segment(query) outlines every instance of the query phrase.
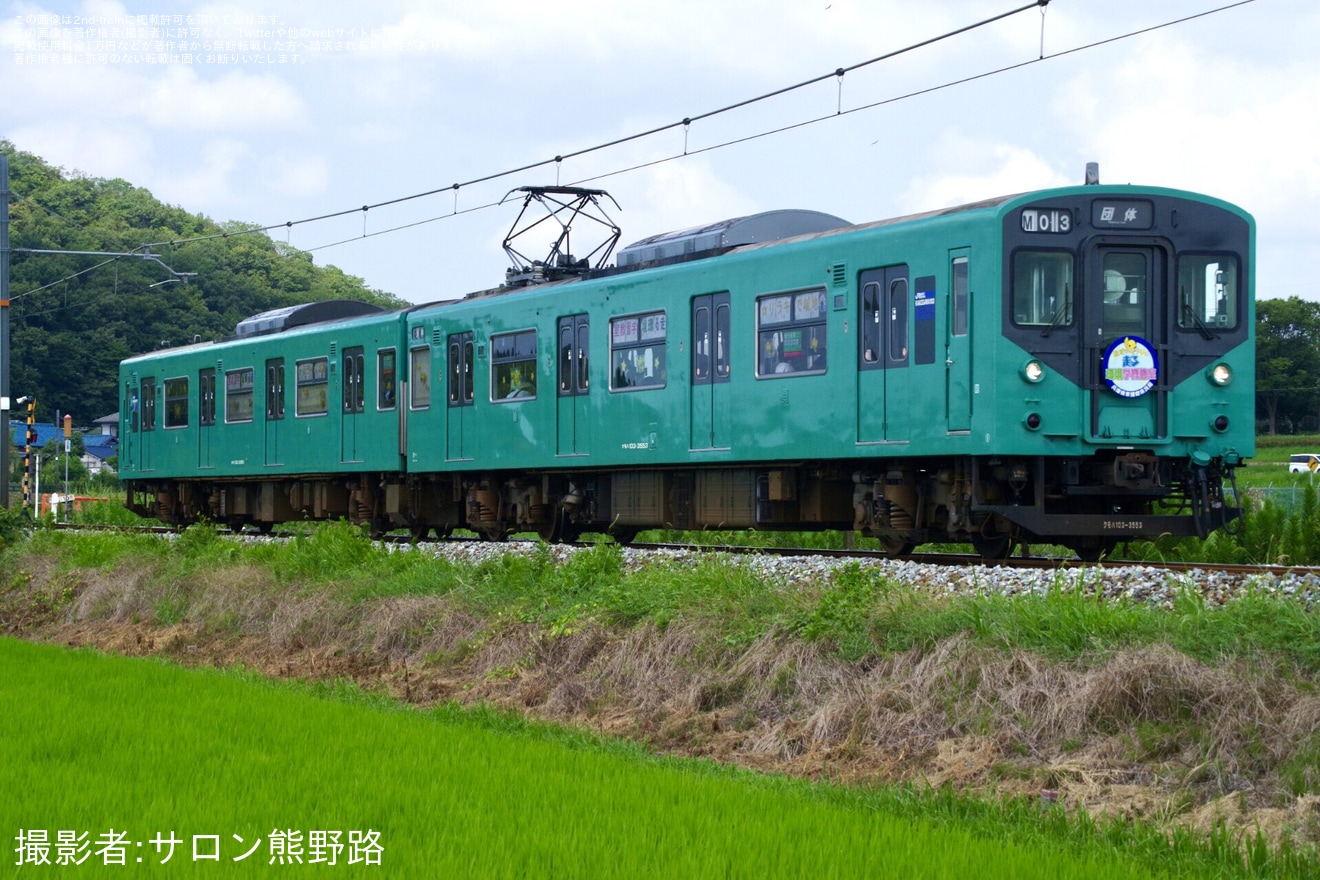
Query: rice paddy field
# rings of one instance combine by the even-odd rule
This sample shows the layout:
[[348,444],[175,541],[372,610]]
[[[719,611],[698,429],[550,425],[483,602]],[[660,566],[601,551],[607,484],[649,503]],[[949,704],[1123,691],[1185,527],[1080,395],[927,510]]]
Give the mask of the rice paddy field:
[[1156,876],[1112,847],[1014,843],[896,815],[858,794],[722,769],[702,762],[654,759],[638,748],[543,735],[535,727],[502,731],[463,715],[410,711],[356,695],[276,686],[252,676],[177,668],[168,664],[0,639],[0,827],[10,842],[3,874],[10,876],[271,876],[297,864],[314,876],[461,877],[673,877],[1138,878]]

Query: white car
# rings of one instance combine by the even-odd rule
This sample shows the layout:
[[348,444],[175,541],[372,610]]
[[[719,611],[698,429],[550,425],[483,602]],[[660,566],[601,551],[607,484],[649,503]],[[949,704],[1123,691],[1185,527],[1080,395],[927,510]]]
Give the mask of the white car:
[[1291,456],[1289,462],[1289,473],[1315,472],[1320,469],[1320,454],[1297,454]]

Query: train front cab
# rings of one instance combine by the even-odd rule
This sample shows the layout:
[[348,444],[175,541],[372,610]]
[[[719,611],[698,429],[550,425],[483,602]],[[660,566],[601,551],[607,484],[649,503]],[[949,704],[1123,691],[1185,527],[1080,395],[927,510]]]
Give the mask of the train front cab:
[[1243,458],[1254,454],[1252,247],[1255,233],[1249,216],[1224,204],[1169,191],[1083,187],[1044,199],[1012,202],[1003,211],[1003,336],[1022,351],[1018,364],[1003,357],[999,387],[1017,390],[1001,398],[995,430],[1021,438],[1012,447],[1023,454],[976,462],[977,510],[1004,517],[1026,536],[1067,544],[1090,556],[1128,538],[1200,534],[1229,523],[1242,513],[1227,501],[1223,485]]

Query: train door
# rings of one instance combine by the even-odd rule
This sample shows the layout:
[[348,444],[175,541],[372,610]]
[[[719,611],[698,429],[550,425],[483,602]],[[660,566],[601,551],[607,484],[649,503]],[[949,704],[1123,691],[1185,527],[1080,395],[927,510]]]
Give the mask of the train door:
[[691,339],[691,378],[690,449],[731,449],[732,421],[729,385],[731,368],[730,345],[730,298],[727,292],[697,296],[692,302]]
[[210,468],[214,466],[212,459],[212,445],[216,408],[216,368],[204,368],[199,371],[198,426],[198,468]]
[[591,425],[589,370],[589,317],[585,314],[560,317],[558,322],[557,439],[557,455],[584,455],[590,453]]
[[264,463],[269,466],[282,464],[280,445],[280,434],[285,414],[285,366],[282,358],[266,360],[266,369],[264,441],[265,454]]
[[951,251],[950,267],[951,273],[950,293],[946,301],[946,404],[947,430],[950,434],[970,431],[971,406],[972,364],[970,325],[969,260],[966,249]]
[[359,451],[358,427],[361,416],[364,411],[365,376],[364,350],[362,346],[344,348],[342,355],[341,462],[358,462],[363,460]]
[[1154,243],[1102,240],[1093,245],[1086,262],[1087,295],[1084,322],[1085,353],[1091,397],[1090,436],[1095,440],[1142,441],[1167,437],[1167,354],[1165,312],[1168,263],[1165,251]]
[[473,333],[466,332],[449,335],[447,349],[448,378],[447,411],[447,449],[446,456],[448,460],[469,460],[474,457],[475,447],[471,437],[474,427],[473,408],[474,400],[474,346]]
[[862,443],[909,439],[910,426],[904,423],[909,399],[907,367],[909,363],[909,286],[907,265],[865,270],[860,276],[859,323],[857,440]]
[[138,457],[140,446],[140,401],[137,375],[133,374],[125,384],[122,408],[119,456],[125,467],[131,470],[140,470],[140,461]]

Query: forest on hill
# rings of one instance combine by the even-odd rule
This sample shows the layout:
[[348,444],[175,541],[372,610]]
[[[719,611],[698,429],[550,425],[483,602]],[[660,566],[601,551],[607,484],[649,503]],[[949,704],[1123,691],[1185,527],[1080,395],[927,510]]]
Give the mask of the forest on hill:
[[[334,299],[356,299],[394,308],[405,303],[332,266],[315,266],[310,254],[250,230],[253,224],[212,219],[159,201],[150,192],[121,179],[103,179],[60,169],[0,138],[0,151],[9,161],[11,273],[11,396],[37,395],[37,420],[52,421],[56,409],[72,414],[76,425],[89,425],[97,418],[118,411],[117,369],[122,358],[157,348],[164,340],[174,344],[229,336],[241,319],[277,307]],[[179,242],[151,248],[160,258],[30,254],[23,249],[125,253],[156,242]],[[180,281],[173,273],[196,273]]]

